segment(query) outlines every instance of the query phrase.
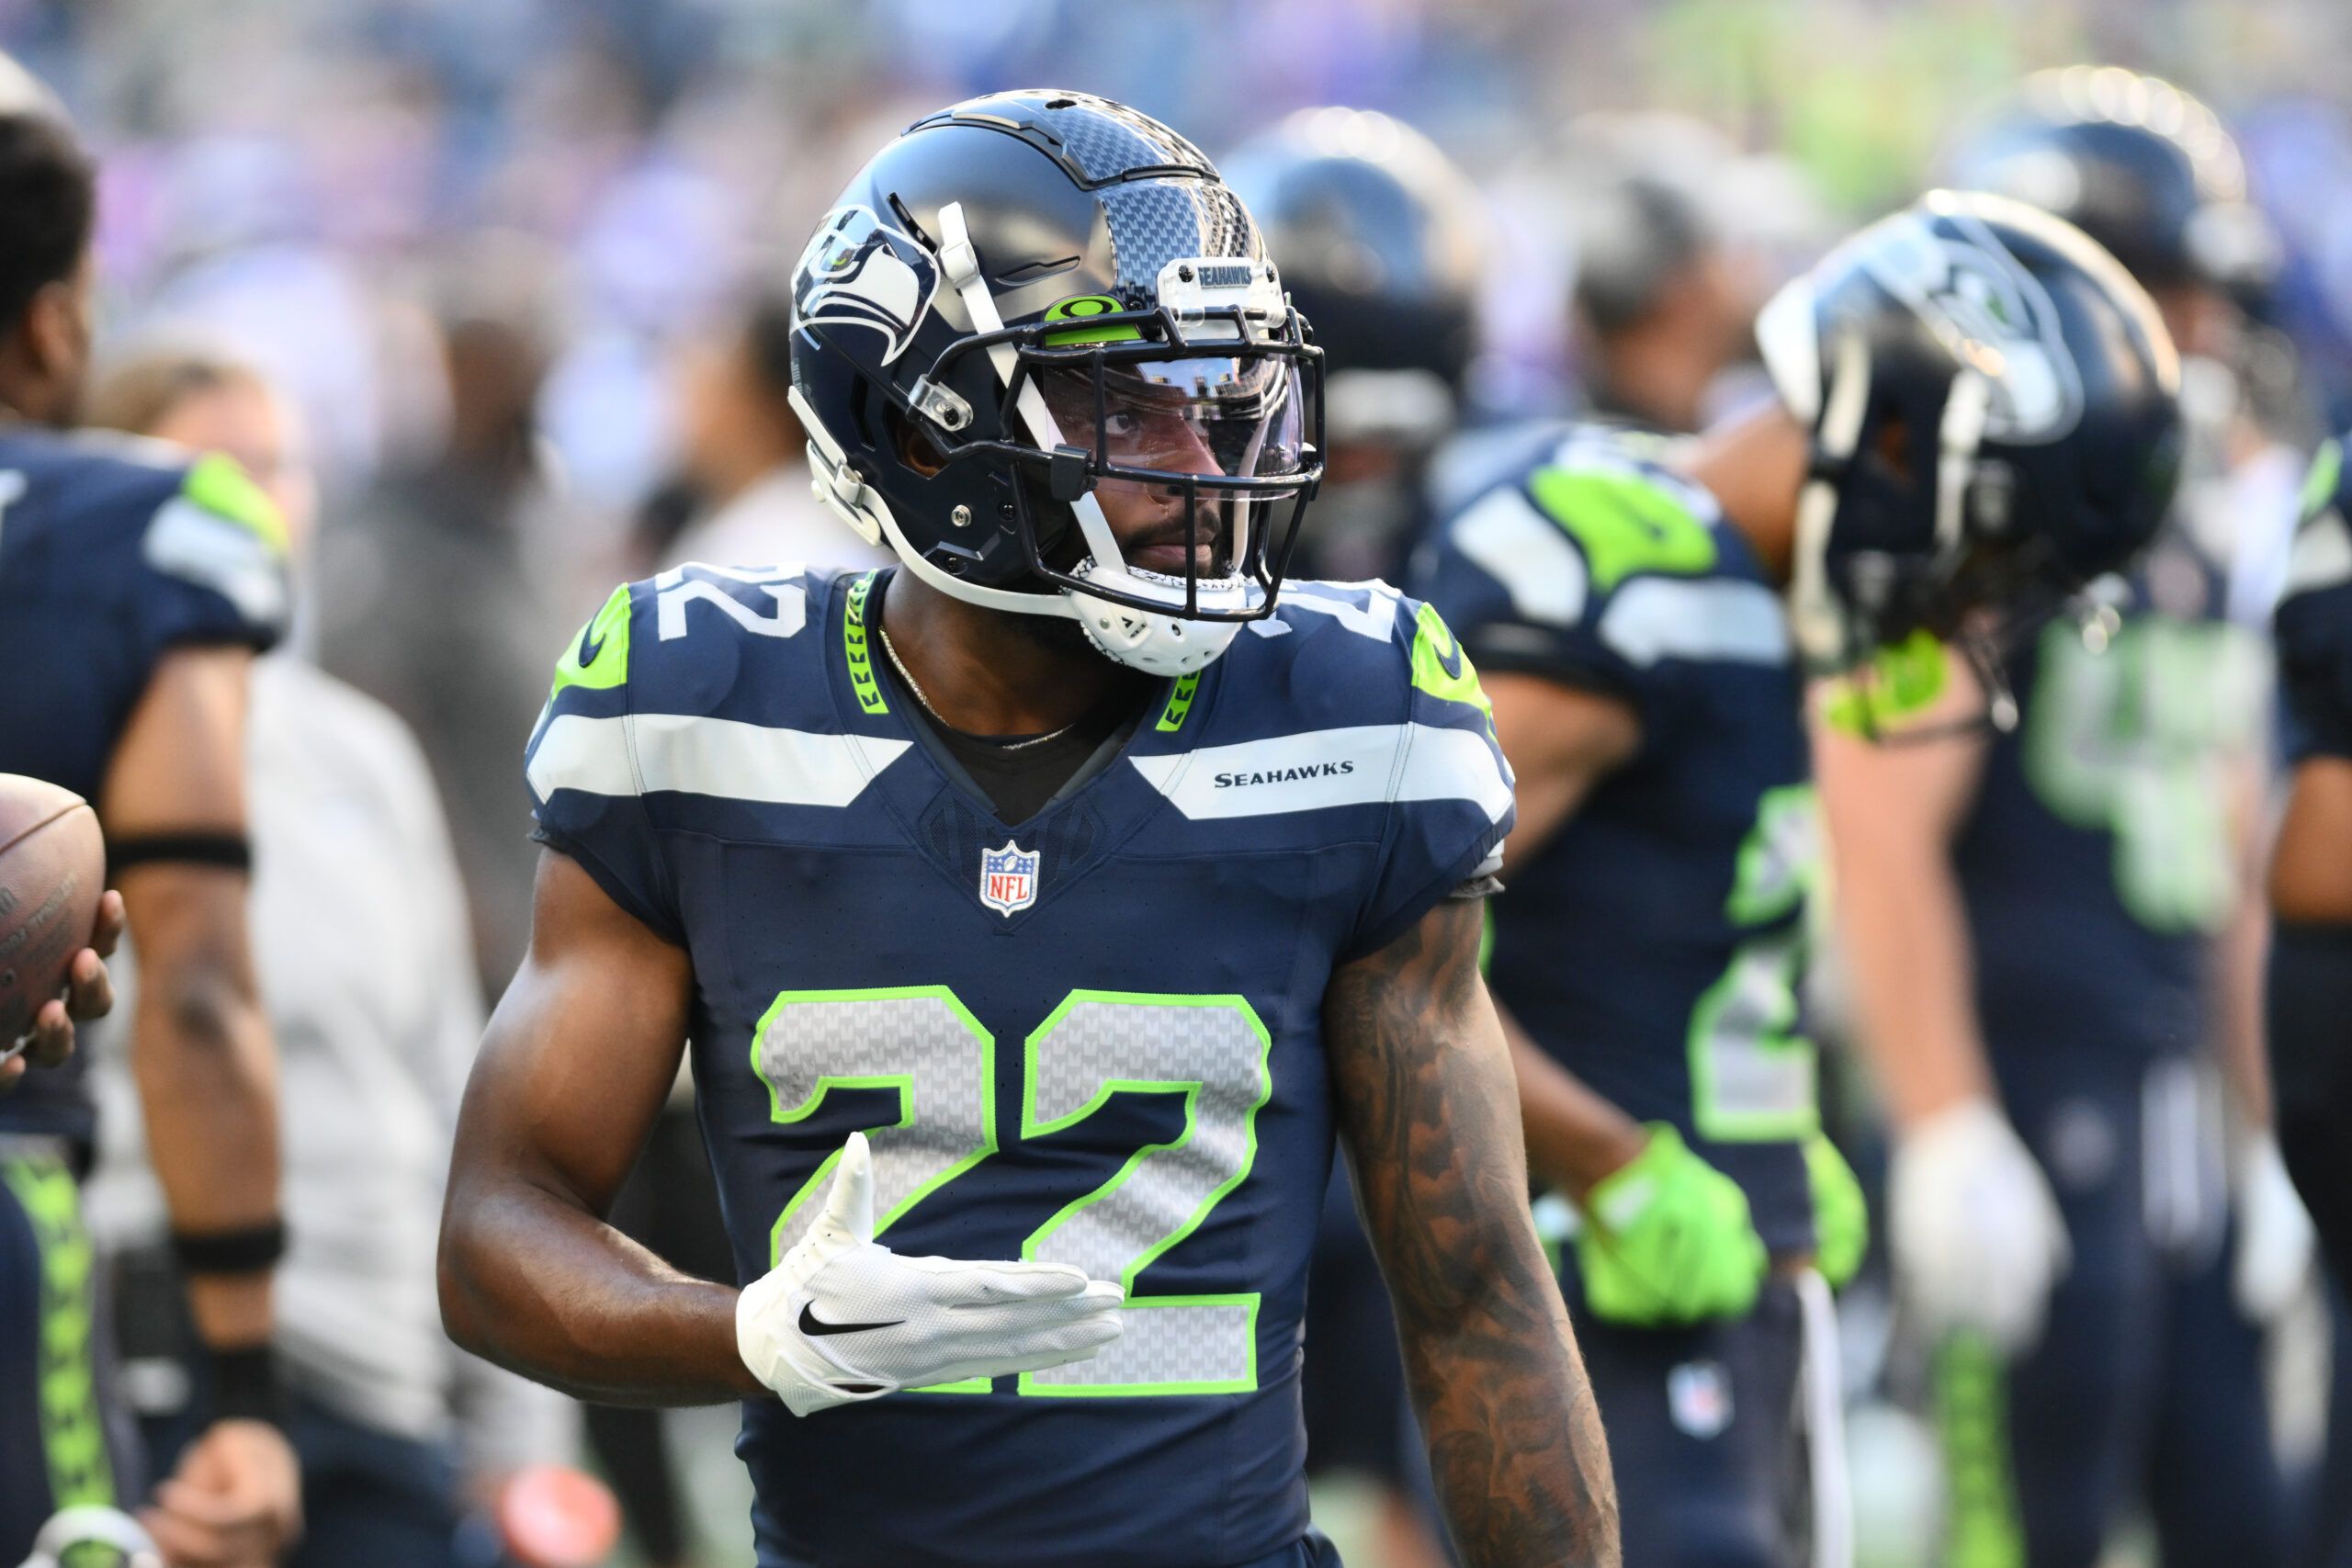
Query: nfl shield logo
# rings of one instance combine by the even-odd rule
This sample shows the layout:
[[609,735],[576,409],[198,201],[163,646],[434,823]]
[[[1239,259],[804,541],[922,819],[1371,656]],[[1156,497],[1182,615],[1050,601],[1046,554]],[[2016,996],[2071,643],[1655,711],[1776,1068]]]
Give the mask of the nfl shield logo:
[[1034,903],[1036,893],[1040,854],[1022,849],[1011,840],[1001,849],[983,851],[979,892],[982,903],[1008,917]]

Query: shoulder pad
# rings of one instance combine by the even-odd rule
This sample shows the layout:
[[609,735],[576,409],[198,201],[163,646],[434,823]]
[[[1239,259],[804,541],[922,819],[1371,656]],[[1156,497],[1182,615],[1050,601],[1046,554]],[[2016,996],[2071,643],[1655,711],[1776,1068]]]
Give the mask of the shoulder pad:
[[830,697],[823,681],[820,640],[836,575],[793,566],[743,570],[691,563],[616,589],[559,657],[549,700],[600,708],[621,703],[631,712],[733,718],[799,728],[822,728],[831,717]]

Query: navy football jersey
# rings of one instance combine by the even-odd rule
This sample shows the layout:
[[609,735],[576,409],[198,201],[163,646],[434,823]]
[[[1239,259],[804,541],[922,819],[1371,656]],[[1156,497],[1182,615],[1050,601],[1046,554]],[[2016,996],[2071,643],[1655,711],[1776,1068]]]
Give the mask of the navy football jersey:
[[[43,778],[97,803],[110,756],[161,656],[177,647],[209,644],[267,648],[282,634],[290,609],[285,541],[277,513],[232,461],[218,456],[196,460],[161,443],[0,426],[0,771]],[[85,1140],[91,1124],[77,1059],[62,1071],[32,1073],[0,1101],[0,1132],[38,1132]]]
[[1667,1121],[1747,1192],[1759,1233],[1776,1251],[1808,1250],[1814,1233],[1801,1142],[1817,1128],[1815,1050],[1799,1031],[1798,984],[1805,956],[1807,897],[1818,868],[1818,833],[1798,675],[1780,593],[1708,492],[1663,465],[1664,441],[1626,430],[1586,426],[1451,517],[1422,558],[1419,587],[1442,611],[1482,669],[1515,671],[1619,697],[1640,715],[1639,752],[1594,788],[1550,842],[1512,871],[1494,908],[1490,985],[1536,1042],[1594,1089],[1643,1121]]
[[2000,1051],[2092,1048],[2141,1056],[2191,1051],[2207,1037],[2211,942],[2237,906],[2244,877],[2235,815],[2247,807],[2243,786],[2262,757],[2267,732],[2269,660],[2258,636],[2224,619],[2222,578],[2176,529],[2164,537],[2132,577],[2120,630],[2097,652],[2069,617],[2052,621],[2009,668],[2021,713],[2017,728],[1988,741],[1979,788],[1952,848],[1971,933],[1980,1026],[1989,1048]]
[[1066,1261],[1128,1289],[1125,1335],[1094,1360],[1014,1379],[902,1394],[797,1419],[773,1400],[748,1403],[740,1450],[753,1476],[762,1563],[1189,1567],[1250,1563],[1295,1544],[1307,1525],[1297,1378],[1305,1276],[1335,1138],[1318,1009],[1335,965],[1385,946],[1490,861],[1511,819],[1511,791],[1474,673],[1436,615],[1380,584],[1295,584],[1208,670],[1159,686],[1120,755],[1014,828],[942,767],[872,660],[874,575],[693,567],[618,590],[564,659],[526,763],[541,837],[693,959],[692,1061],[740,1278],[756,1279],[805,1233],[849,1132],[870,1134],[884,1242],[910,1253]]
[[2285,702],[2287,752],[2293,761],[2315,756],[2352,759],[2352,473],[2344,462],[2344,442],[2331,440],[2320,451],[2303,494],[2302,516],[2293,542],[2286,588],[2276,614],[2275,631],[2279,679]]

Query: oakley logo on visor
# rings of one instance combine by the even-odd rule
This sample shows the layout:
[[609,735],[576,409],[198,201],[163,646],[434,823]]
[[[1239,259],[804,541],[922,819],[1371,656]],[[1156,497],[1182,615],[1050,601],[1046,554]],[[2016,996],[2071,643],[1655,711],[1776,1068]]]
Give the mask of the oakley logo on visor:
[[870,209],[852,205],[832,211],[797,264],[794,286],[795,315],[802,326],[861,326],[879,333],[884,339],[880,363],[889,365],[904,352],[931,306],[940,277],[933,255],[911,237],[881,222]]

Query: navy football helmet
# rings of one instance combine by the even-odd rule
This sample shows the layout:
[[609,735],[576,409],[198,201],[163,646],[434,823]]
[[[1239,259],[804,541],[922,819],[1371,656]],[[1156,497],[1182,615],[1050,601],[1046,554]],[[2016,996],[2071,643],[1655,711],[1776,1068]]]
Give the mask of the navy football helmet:
[[1791,607],[1799,648],[1816,671],[1846,670],[1921,631],[1957,643],[1985,678],[1996,722],[2009,710],[1998,657],[2024,618],[2042,619],[2094,578],[2122,566],[2154,536],[2177,485],[2181,440],[2177,354],[2151,299],[2114,259],[2066,222],[2003,197],[1939,191],[1857,233],[1776,296],[1758,320],[1758,343],[1783,402],[1812,432],[1812,464],[1797,523]]
[[1461,402],[1476,345],[1483,213],[1476,188],[1446,155],[1417,130],[1377,111],[1323,107],[1300,110],[1223,159],[1227,178],[1255,215],[1296,308],[1306,316],[1325,354],[1334,437],[1432,443],[1450,431]]
[[[853,177],[801,256],[795,274],[791,403],[807,426],[818,494],[866,539],[891,547],[910,571],[943,592],[993,610],[1074,618],[1107,657],[1155,675],[1194,671],[1221,654],[1243,622],[1271,614],[1301,516],[1320,479],[1320,361],[1243,204],[1193,144],[1137,111],[1088,94],[1036,89],[978,97],[920,120]],[[1125,559],[1097,496],[1107,486],[1182,502],[1161,544],[1183,546],[1182,575],[1148,570]]]
[[2267,218],[2248,199],[2245,166],[2235,143],[2211,107],[2167,82],[2113,67],[2076,66],[2033,74],[2010,111],[1961,142],[1946,159],[1942,184],[2008,196],[2068,220],[2109,251],[2134,276],[2152,288],[2199,283],[2243,297],[2268,282],[2279,263],[2280,244]]

